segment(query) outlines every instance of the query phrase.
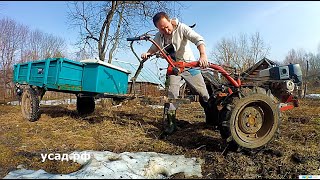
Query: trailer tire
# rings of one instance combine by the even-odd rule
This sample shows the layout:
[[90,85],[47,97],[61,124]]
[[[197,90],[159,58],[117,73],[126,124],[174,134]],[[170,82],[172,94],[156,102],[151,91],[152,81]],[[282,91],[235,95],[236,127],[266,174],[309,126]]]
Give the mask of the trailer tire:
[[28,87],[24,89],[22,94],[21,103],[22,114],[24,118],[32,122],[37,121],[40,117],[40,113],[39,111],[40,107],[39,102],[39,98],[37,92],[33,89],[34,88]]
[[95,104],[94,97],[81,97],[77,96],[77,110],[80,116],[81,115],[88,115],[94,112],[95,108]]
[[281,117],[279,109],[277,105],[278,100],[271,93],[267,93],[265,89],[260,88],[252,89],[247,88],[244,92],[241,98],[235,96],[230,99],[230,103],[225,107],[222,113],[223,120],[220,131],[222,138],[227,140],[233,147],[237,145],[244,149],[258,149],[264,147],[268,143],[275,137],[278,132],[281,120],[280,119]]

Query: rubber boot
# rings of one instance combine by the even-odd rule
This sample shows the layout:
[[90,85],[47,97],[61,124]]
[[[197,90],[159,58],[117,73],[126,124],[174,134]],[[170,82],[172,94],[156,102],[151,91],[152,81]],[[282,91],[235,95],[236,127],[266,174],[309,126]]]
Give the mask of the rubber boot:
[[169,135],[174,133],[177,129],[176,122],[176,111],[174,110],[169,110],[167,114],[167,126],[165,128],[164,133]]
[[219,113],[220,113],[215,104],[211,105],[210,106],[209,102],[206,102],[202,99],[200,99],[200,103],[204,110],[205,114],[205,122],[208,127],[213,127],[214,129],[218,129],[219,123]]

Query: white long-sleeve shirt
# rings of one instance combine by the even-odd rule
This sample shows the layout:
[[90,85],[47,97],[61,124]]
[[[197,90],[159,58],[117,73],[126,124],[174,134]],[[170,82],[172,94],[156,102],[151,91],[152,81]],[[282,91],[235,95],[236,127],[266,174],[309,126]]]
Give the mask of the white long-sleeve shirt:
[[[175,22],[172,22],[177,26],[174,26],[174,29],[171,35],[171,42],[175,49],[175,56],[177,61],[195,61],[195,57],[194,56],[191,48],[189,44],[189,40],[190,41],[198,47],[199,45],[204,44],[204,38],[200,35],[197,33],[191,28],[185,24],[180,22],[176,19],[171,19]],[[164,35],[159,32],[155,34],[155,36],[154,40],[159,44],[161,48],[163,48],[165,44],[165,39]],[[155,45],[152,45],[149,50],[151,50],[154,52],[158,51],[158,50]]]

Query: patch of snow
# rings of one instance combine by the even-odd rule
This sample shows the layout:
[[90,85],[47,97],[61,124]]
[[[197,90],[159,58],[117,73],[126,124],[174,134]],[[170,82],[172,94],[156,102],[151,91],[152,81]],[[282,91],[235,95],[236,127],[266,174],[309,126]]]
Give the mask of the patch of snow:
[[[42,100],[40,101],[40,105],[53,105],[68,104],[76,104],[77,99],[73,99],[67,98],[67,99],[51,100]],[[9,105],[20,105],[19,102],[20,101],[12,101],[7,103]],[[101,99],[96,99],[95,101],[96,103],[101,101]]]
[[20,166],[20,169],[8,173],[3,179],[33,178],[34,179],[58,179],[62,178],[67,179],[85,179],[90,178],[119,179],[165,179],[176,173],[184,173],[186,177],[196,176],[198,177],[202,177],[201,170],[201,165],[203,160],[195,158],[186,158],[182,155],[173,155],[151,152],[138,152],[134,153],[130,152],[126,152],[118,154],[107,151],[84,151],[80,152],[74,152],[69,155],[76,153],[81,154],[90,154],[90,160],[76,159],[75,161],[83,166],[81,169],[75,172],[68,174],[51,174],[41,169],[36,171],[32,170],[27,170]]
[[305,95],[306,98],[315,99],[320,99],[320,94],[309,94]]
[[163,108],[165,107],[162,105],[148,105],[148,106],[154,108],[152,109]]
[[7,105],[19,105],[19,101],[10,101],[12,102],[7,102]]
[[112,106],[113,107],[118,107],[122,106],[122,103],[120,103],[120,104]]
[[67,98],[69,99],[52,100],[42,100],[40,101],[40,105],[53,105],[68,104],[76,104],[76,99],[71,99]]

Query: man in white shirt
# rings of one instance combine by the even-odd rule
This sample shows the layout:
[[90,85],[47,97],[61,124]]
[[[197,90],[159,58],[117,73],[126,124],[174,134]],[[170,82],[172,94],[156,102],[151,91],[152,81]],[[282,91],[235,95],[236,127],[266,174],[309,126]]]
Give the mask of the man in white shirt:
[[[195,59],[190,46],[189,41],[196,45],[200,55],[199,62],[200,67],[204,68],[208,67],[208,63],[207,56],[205,50],[205,45],[203,37],[201,36],[188,26],[180,22],[176,19],[170,19],[168,15],[164,12],[159,12],[153,17],[153,21],[154,25],[158,28],[159,32],[156,34],[154,39],[159,45],[162,48],[172,45],[174,49],[174,53],[170,54],[172,58],[176,61],[195,61]],[[205,103],[207,103],[209,96],[203,77],[200,70],[191,68],[178,75],[168,74],[169,78],[168,99],[178,99],[181,79],[184,79],[190,88],[194,90],[198,93]],[[165,103],[164,108],[167,115],[168,126],[165,129],[164,134],[172,134],[176,129],[176,111],[179,105],[176,101],[172,103]],[[149,55],[153,54],[159,50],[153,44],[147,52],[142,54],[141,57],[145,61]]]

